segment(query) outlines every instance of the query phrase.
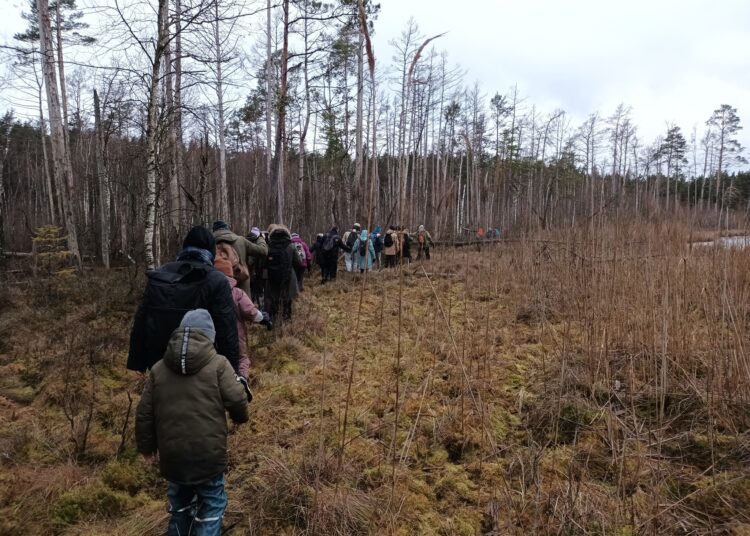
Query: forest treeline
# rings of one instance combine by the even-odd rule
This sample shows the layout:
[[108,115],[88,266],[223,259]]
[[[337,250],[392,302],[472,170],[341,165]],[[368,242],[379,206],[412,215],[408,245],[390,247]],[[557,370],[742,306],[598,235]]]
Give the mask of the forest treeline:
[[[224,218],[238,233],[279,220],[306,235],[358,221],[414,227],[423,223],[442,239],[458,238],[483,226],[518,232],[585,223],[613,217],[639,218],[690,210],[705,226],[736,225],[750,206],[750,173],[738,171],[745,162],[737,135],[742,126],[736,108],[726,103],[706,112],[706,124],[686,134],[673,123],[655,140],[642,139],[628,106],[591,114],[579,125],[564,110],[541,111],[514,87],[496,93],[471,84],[440,48],[440,36],[424,36],[412,20],[388,51],[373,51],[371,39],[380,7],[364,0],[337,0],[329,5],[309,0],[288,0],[251,6],[228,0],[151,0],[106,4],[90,17],[71,0],[31,0],[24,15],[30,27],[1,49],[9,66],[7,90],[19,104],[0,118],[0,249],[28,252],[34,230],[48,222],[65,228],[75,257],[143,259],[150,266],[174,253],[178,238],[190,225]],[[103,51],[95,65],[66,61],[64,53],[86,47]],[[97,32],[87,25],[96,16]]]

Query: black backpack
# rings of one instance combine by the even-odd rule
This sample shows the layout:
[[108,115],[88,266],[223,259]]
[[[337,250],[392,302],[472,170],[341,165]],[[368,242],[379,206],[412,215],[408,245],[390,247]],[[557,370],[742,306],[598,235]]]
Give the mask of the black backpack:
[[351,231],[348,236],[346,244],[349,249],[353,247],[356,242],[358,238],[358,233]]
[[203,302],[203,292],[207,274],[211,268],[201,266],[197,268],[190,263],[184,263],[177,271],[155,270],[147,273],[148,280],[144,294],[144,299],[147,318],[145,325],[146,333],[146,352],[151,366],[162,357],[173,332],[179,325],[185,313],[195,308]]
[[360,240],[359,253],[360,257],[365,257],[367,253],[367,241],[364,241]]
[[394,244],[392,233],[387,233],[384,239],[384,243],[385,247],[392,247]]
[[288,238],[275,238],[270,241],[269,246],[267,260],[268,279],[271,283],[280,284],[288,280],[290,276],[290,272],[292,265],[292,257],[288,247],[291,242]]
[[338,235],[332,234],[327,234],[324,239],[322,243],[322,251],[327,254],[331,254],[336,250],[338,241]]

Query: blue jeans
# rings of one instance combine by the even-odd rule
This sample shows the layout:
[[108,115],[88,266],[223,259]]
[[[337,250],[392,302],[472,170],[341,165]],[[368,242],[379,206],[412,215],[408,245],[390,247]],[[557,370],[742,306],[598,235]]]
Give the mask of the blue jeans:
[[168,536],[220,536],[222,519],[227,503],[227,498],[224,488],[224,474],[193,486],[186,486],[169,481],[168,489],[169,511],[172,515],[169,523]]

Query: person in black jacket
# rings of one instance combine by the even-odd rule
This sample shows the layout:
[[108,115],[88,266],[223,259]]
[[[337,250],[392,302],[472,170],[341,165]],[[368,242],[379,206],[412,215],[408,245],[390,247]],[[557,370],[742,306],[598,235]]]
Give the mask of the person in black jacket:
[[196,226],[191,229],[184,240],[183,247],[176,260],[147,273],[147,282],[142,301],[136,313],[131,333],[127,369],[143,372],[148,370],[163,357],[172,333],[179,325],[186,312],[195,309],[206,309],[212,317],[216,332],[215,344],[217,352],[227,358],[236,372],[239,366],[239,343],[235,307],[227,278],[220,272],[214,269],[215,241],[212,233],[204,227]]
[[320,253],[322,261],[321,265],[322,271],[322,283],[329,281],[335,281],[337,274],[339,250],[347,252],[351,252],[351,248],[347,246],[338,234],[338,228],[334,226],[324,237],[320,247]]

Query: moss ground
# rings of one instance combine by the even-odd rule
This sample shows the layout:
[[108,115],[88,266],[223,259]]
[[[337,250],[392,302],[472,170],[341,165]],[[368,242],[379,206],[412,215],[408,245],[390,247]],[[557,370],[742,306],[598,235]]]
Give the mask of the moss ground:
[[[660,295],[659,283],[632,282],[630,287],[598,266],[582,277],[566,253],[503,245],[492,249],[439,251],[431,263],[370,275],[365,288],[360,275],[342,274],[336,284],[319,285],[314,276],[296,305],[295,321],[270,333],[251,327],[254,395],[251,424],[231,429],[226,535],[301,534],[656,534],[747,533],[750,526],[750,453],[744,380],[737,380],[738,396],[722,405],[712,399],[706,356],[712,347],[734,348],[747,339],[743,318],[730,327],[706,307],[683,307],[678,314],[686,328],[667,340],[675,376],[668,391],[653,382],[653,341],[646,338],[634,293]],[[124,370],[130,322],[142,282],[131,273],[95,271],[36,283],[13,281],[3,289],[0,314],[0,534],[158,535],[166,529],[165,482],[133,452],[132,419],[142,380]],[[607,318],[603,304],[615,296],[623,303]],[[730,278],[740,296],[749,286],[744,275]],[[746,256],[730,262],[748,265]]]

